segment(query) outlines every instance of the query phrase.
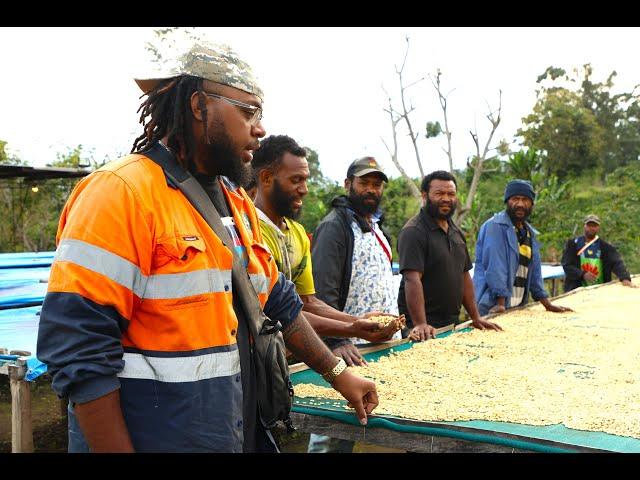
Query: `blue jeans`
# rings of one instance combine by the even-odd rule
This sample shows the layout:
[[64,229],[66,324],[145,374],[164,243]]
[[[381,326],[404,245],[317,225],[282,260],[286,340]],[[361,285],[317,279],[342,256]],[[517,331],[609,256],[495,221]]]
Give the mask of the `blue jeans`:
[[354,441],[334,438],[322,435],[312,434],[310,436],[307,453],[352,453],[354,444]]
[[91,453],[88,444],[85,439],[75,416],[71,401],[69,401],[68,408],[68,453]]

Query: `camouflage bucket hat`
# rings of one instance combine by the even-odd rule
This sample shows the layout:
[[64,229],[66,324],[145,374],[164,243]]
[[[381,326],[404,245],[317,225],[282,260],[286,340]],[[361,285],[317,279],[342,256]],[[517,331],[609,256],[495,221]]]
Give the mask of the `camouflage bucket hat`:
[[214,82],[233,87],[257,96],[260,100],[264,99],[263,91],[258,85],[251,68],[247,63],[240,59],[236,53],[227,45],[210,43],[199,40],[191,45],[189,49],[164,62],[159,72],[148,78],[135,78],[136,82],[143,92],[147,93],[152,89],[162,80],[183,75],[190,75]]

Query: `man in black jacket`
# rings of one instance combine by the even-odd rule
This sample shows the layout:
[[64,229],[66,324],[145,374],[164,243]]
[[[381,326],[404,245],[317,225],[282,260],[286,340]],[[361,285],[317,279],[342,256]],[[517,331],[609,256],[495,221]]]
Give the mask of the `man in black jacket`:
[[[346,173],[345,189],[349,194],[337,197],[332,202],[333,210],[323,219],[314,232],[312,243],[313,274],[317,297],[338,310],[357,315],[356,311],[363,309],[363,313],[373,310],[397,314],[396,291],[388,298],[384,287],[393,282],[391,263],[391,238],[380,228],[383,219],[379,206],[387,178],[373,157],[364,157],[353,162]],[[348,364],[361,365],[362,359],[356,348],[348,348],[353,343],[346,339],[324,338],[325,342],[338,356],[342,356]],[[369,286],[361,275],[371,272],[373,267],[378,273]],[[363,248],[365,243],[373,248]],[[375,266],[370,263],[377,259]],[[354,260],[358,261],[359,265],[354,265]],[[364,255],[357,254],[360,249]]]
[[[317,297],[332,307],[351,315],[360,316],[372,310],[397,315],[397,289],[394,282],[392,268],[392,251],[390,238],[381,229],[382,216],[379,206],[387,177],[373,157],[363,157],[353,162],[348,169],[344,185],[348,195],[338,197],[332,201],[333,210],[326,216],[315,230],[312,241],[313,278]],[[353,343],[363,343],[359,339],[323,338],[336,357],[342,357],[348,365],[365,363]],[[332,442],[326,437],[312,435],[308,452],[351,452],[353,443],[344,441]]]
[[598,237],[601,221],[597,215],[588,215],[584,221],[584,235],[567,241],[562,258],[562,265],[565,272],[565,292],[584,286],[610,282],[612,271],[622,281],[623,285],[633,287],[630,276],[616,248]]

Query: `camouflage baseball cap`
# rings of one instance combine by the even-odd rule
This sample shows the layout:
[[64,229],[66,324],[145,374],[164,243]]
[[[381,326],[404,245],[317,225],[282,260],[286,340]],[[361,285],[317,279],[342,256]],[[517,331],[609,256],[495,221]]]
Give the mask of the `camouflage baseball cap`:
[[198,77],[214,82],[233,87],[254,95],[263,100],[264,96],[262,90],[258,85],[250,66],[238,57],[236,53],[227,45],[196,40],[188,49],[165,61],[160,71],[149,78],[135,78],[136,82],[143,92],[147,93],[157,85],[161,80],[176,77],[182,75],[190,75]]
[[348,169],[347,174],[347,178],[354,176],[360,177],[374,172],[380,173],[384,181],[389,182],[387,177],[377,162],[373,157],[363,157],[352,162]]
[[601,221],[599,217],[597,215],[593,214],[590,214],[586,216],[584,220],[584,224],[591,222],[595,223],[599,225],[600,225]]

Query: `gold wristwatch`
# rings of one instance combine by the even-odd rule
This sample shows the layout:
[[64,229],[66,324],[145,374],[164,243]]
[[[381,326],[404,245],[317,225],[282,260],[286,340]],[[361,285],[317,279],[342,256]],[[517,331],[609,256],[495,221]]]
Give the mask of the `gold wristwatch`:
[[346,362],[341,358],[335,357],[338,358],[338,363],[330,370],[322,374],[322,378],[330,384],[332,384],[336,377],[342,373],[347,367]]

